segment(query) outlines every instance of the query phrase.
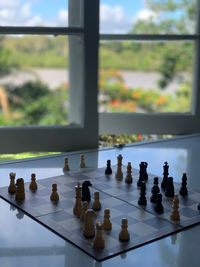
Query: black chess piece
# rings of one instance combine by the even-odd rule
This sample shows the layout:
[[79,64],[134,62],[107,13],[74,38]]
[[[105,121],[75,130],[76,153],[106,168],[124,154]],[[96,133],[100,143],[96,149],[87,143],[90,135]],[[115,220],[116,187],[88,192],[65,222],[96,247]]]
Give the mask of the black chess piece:
[[160,194],[157,194],[156,204],[155,207],[155,211],[158,213],[163,213],[162,197],[162,194],[158,193]]
[[165,162],[163,168],[163,179],[161,184],[161,188],[165,189],[167,184],[169,172],[168,173],[169,166],[167,162]]
[[84,181],[82,185],[82,201],[85,201],[89,202],[91,200],[91,196],[90,192],[89,187],[93,185],[89,182],[91,181]]
[[146,206],[147,204],[146,195],[145,197],[146,193],[146,186],[144,180],[141,184],[141,188],[140,195],[138,202],[139,205]]
[[147,162],[143,162],[144,174],[144,178],[146,182],[148,180],[148,176],[147,171],[148,163]]
[[147,180],[148,178],[148,176],[146,180],[146,176],[147,174],[145,168],[146,167],[145,162],[141,162],[139,166],[140,166],[139,177],[138,181],[137,182],[137,186],[140,187],[141,187],[142,182]]
[[200,212],[200,202],[197,207]]
[[151,190],[152,194],[150,200],[152,203],[156,203],[157,195],[160,191],[160,190],[158,186],[158,177],[155,177],[154,180],[154,185]]
[[169,177],[168,180],[165,191],[165,196],[168,197],[174,197],[174,191],[173,178],[171,177]]
[[107,160],[107,167],[105,171],[106,176],[107,175],[111,175],[112,173],[111,164],[111,160]]
[[187,184],[187,178],[186,173],[183,173],[182,180],[182,182],[180,190],[179,192],[181,194],[179,195],[186,196],[188,195]]

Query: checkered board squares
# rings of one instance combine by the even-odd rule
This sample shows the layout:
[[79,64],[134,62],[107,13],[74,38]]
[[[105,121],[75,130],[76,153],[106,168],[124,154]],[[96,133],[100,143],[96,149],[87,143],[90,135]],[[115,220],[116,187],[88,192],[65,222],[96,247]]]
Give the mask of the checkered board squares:
[[[180,206],[181,222],[178,224],[172,223],[169,218],[171,213],[171,201],[164,197],[163,202],[165,210],[164,214],[159,216],[155,213],[152,205],[149,201],[151,188],[153,184],[153,175],[149,174],[149,179],[146,185],[147,189],[147,195],[148,204],[146,208],[139,207],[137,203],[139,195],[139,190],[137,186],[139,171],[134,168],[132,172],[133,176],[133,184],[127,185],[124,181],[126,174],[125,168],[123,166],[124,178],[122,181],[116,181],[115,176],[116,166],[114,166],[112,176],[105,176],[104,172],[104,168],[88,171],[87,170],[73,174],[67,173],[61,176],[38,180],[38,190],[33,194],[29,189],[29,183],[25,183],[25,188],[26,198],[24,202],[15,201],[15,197],[7,192],[8,188],[0,188],[0,193],[1,197],[18,208],[22,210],[31,217],[62,237],[75,245],[90,255],[97,260],[103,260],[148,243],[173,233],[183,230],[185,226],[191,225],[200,222],[200,216],[196,207],[200,197],[200,193],[191,191],[188,197],[180,200]],[[90,180],[93,185],[91,189],[92,199],[95,191],[99,191],[102,208],[97,214],[96,220],[103,220],[105,208],[109,208],[112,222],[112,232],[103,231],[103,237],[105,241],[105,249],[101,250],[94,249],[92,245],[94,238],[90,239],[85,238],[83,234],[83,224],[78,218],[73,215],[73,209],[75,202],[75,192],[74,188],[78,181]],[[128,228],[130,235],[130,241],[126,242],[120,242],[118,236],[121,229],[121,218],[128,218]],[[53,204],[50,200],[50,195],[52,191],[52,183],[58,184],[58,191],[60,199],[57,204]],[[180,186],[175,183],[175,191],[178,192]]]
[[[122,181],[116,180],[115,176],[116,170],[116,166],[113,166],[113,174],[108,176],[104,174],[105,169],[102,168],[95,171],[84,173],[84,175],[91,178],[94,187],[103,192],[119,199],[130,204],[143,209],[161,218],[169,221],[173,223],[178,224],[171,221],[170,217],[172,210],[173,199],[165,197],[165,192],[161,189],[161,191],[163,198],[164,213],[160,215],[157,214],[154,209],[155,205],[150,202],[151,193],[151,189],[153,185],[153,179],[155,176],[151,174],[148,174],[148,180],[146,184],[146,191],[147,205],[146,207],[142,207],[138,205],[138,201],[140,194],[140,190],[137,186],[137,181],[139,177],[139,171],[133,168],[132,172],[133,180],[132,184],[125,184],[126,170],[124,166],[123,169],[124,176]],[[188,195],[189,196],[183,197],[179,195],[179,211],[181,219],[179,223],[182,227],[187,227],[200,222],[200,214],[196,207],[200,201],[200,192],[189,190]],[[179,194],[180,186],[182,186],[178,183],[174,182],[174,186],[175,194]],[[159,177],[159,187],[163,178]]]

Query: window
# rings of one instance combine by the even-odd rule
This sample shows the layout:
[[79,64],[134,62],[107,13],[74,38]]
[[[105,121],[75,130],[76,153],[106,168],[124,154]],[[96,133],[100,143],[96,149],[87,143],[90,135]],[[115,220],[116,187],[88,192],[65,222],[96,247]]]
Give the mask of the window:
[[[69,48],[69,112],[68,117],[69,125],[37,126],[1,127],[0,131],[1,147],[1,153],[13,153],[27,151],[66,151],[89,148],[97,146],[98,134],[97,103],[97,71],[98,49],[98,13],[99,6],[97,1],[89,0],[67,0],[62,2],[66,4],[60,11],[59,18],[63,21],[52,21],[51,17],[55,8],[55,3],[53,7],[50,0],[47,5],[46,1],[35,2],[43,7],[35,6],[35,8],[41,8],[46,9],[46,17],[42,21],[37,16],[25,23],[23,19],[30,14],[30,5],[29,1],[12,1],[13,3],[1,4],[0,8],[7,7],[2,10],[0,17],[2,17],[0,31],[0,35],[10,35],[14,36],[21,35],[68,36]],[[19,11],[21,18],[12,21],[12,18],[17,17],[16,8],[19,3],[21,3]],[[3,23],[3,18],[6,14],[8,11],[10,19],[7,24]],[[15,6],[9,6],[13,4],[17,5]]]
[[[99,124],[99,134],[177,134],[192,133],[199,130],[199,59],[200,40],[199,13],[199,1],[194,0],[186,1],[166,1],[156,0],[138,1],[134,3],[128,0],[124,2],[108,0],[101,0],[101,9],[102,14],[100,22],[101,29],[100,40],[100,67],[105,70],[114,67],[115,74],[111,75],[103,73],[104,77],[101,79],[101,69],[100,74],[100,89],[99,102],[104,102],[103,109],[100,105]],[[189,77],[183,73],[182,78],[182,85],[180,81],[179,87],[186,85],[185,77],[188,83],[186,93],[191,94],[191,98],[183,109],[181,109],[181,98],[167,94],[158,95],[154,88],[147,95],[147,90],[141,90],[141,82],[145,88],[144,77],[141,73],[144,69],[147,71],[152,71],[152,61],[154,64],[154,69],[164,73],[166,77],[170,76],[175,64],[175,60],[180,73],[185,71],[187,65],[187,73]],[[131,94],[129,89],[123,81],[120,85],[120,78],[115,69],[123,69],[124,65],[130,71],[122,75],[129,81],[132,74],[132,80],[130,86],[135,87]],[[158,79],[159,85],[164,87],[166,80]],[[160,61],[161,55],[167,61],[161,66]],[[151,82],[146,79],[147,87],[152,87]],[[168,101],[169,105],[163,105],[164,101]],[[134,69],[136,73],[129,73]],[[145,77],[148,77],[149,73],[145,73]],[[180,68],[184,65],[184,71]],[[105,101],[110,99],[109,104]],[[104,26],[110,22],[109,26]],[[133,77],[138,80],[136,82]],[[114,91],[118,92],[114,95]]]
[[[1,153],[12,153],[26,151],[66,151],[87,149],[98,146],[98,134],[142,134],[178,134],[191,133],[199,131],[200,99],[200,65],[199,61],[200,53],[200,2],[195,0],[187,1],[169,1],[181,6],[184,2],[188,9],[192,5],[192,9],[197,11],[197,22],[184,29],[179,25],[180,31],[173,32],[173,23],[177,16],[184,19],[184,9],[173,13],[174,6],[164,14],[169,20],[169,24],[163,26],[165,30],[161,31],[155,27],[160,18],[160,5],[156,6],[155,3],[164,3],[168,1],[148,0],[144,3],[150,3],[153,11],[144,11],[139,13],[152,19],[151,24],[153,31],[149,31],[144,23],[134,31],[128,26],[132,18],[124,16],[123,9],[118,4],[127,1],[130,11],[133,6],[141,5],[144,1],[134,1],[126,0],[122,1],[104,0],[65,0],[66,8],[62,9],[60,16],[65,22],[51,22],[53,9],[50,3],[43,0],[39,3],[47,5],[46,12],[50,11],[42,22],[38,17],[36,24],[31,21],[25,25],[21,19],[16,23],[10,23],[6,25],[0,20],[1,25],[0,30],[0,35],[40,35],[67,36],[69,44],[69,112],[68,117],[69,125],[38,126],[0,127]],[[159,47],[167,46],[170,52],[181,45],[183,53],[190,47],[189,51],[193,51],[190,59],[194,58],[194,66],[189,66],[190,72],[194,75],[191,100],[191,104],[182,112],[176,112],[160,109],[158,114],[155,110],[145,113],[139,109],[135,112],[130,112],[113,112],[112,108],[108,113],[102,109],[98,115],[98,54],[99,38],[100,40],[100,56],[102,52],[102,47],[106,48],[108,53],[107,60],[109,56],[109,47],[111,43],[117,49],[124,50],[124,40],[126,46],[135,51],[135,53],[145,47],[145,51],[159,51]],[[21,11],[27,14],[30,10],[29,4],[25,4]],[[124,20],[124,24],[117,28],[115,23]],[[100,28],[101,32],[99,36],[99,8],[101,12]],[[10,9],[10,17],[15,16],[14,9]],[[109,17],[114,21],[114,26],[109,24]],[[190,58],[190,54],[186,54],[184,63]],[[116,58],[122,62],[124,58],[124,53],[121,58]],[[0,12],[0,16],[5,16],[6,12]],[[110,64],[100,60],[100,64]],[[115,32],[111,31],[111,26],[115,28]],[[143,59],[137,58],[142,64]],[[102,31],[102,24],[106,30]],[[196,30],[189,31],[192,27]],[[114,8],[110,9],[111,4]],[[197,2],[198,8],[195,8]]]

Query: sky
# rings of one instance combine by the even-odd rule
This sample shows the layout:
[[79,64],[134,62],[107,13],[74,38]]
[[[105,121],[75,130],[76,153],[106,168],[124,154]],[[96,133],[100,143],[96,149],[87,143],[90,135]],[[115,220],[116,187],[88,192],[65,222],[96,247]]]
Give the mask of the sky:
[[[67,26],[68,14],[68,0],[0,0],[0,26],[37,26],[41,25],[48,26]],[[100,0],[100,29],[102,33],[122,33],[126,32],[132,28],[132,26],[137,19],[146,19],[154,15],[145,5],[145,0]]]

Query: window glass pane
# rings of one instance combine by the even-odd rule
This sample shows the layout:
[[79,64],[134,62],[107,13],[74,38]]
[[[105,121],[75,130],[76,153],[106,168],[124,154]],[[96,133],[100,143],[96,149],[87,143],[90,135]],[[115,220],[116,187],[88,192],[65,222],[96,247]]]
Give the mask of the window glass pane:
[[[64,27],[68,26],[68,20],[69,16],[68,11],[68,0],[31,0],[33,1],[27,0],[0,0],[0,26],[48,26],[55,27],[57,26]],[[80,12],[77,12],[77,15],[73,14],[73,26],[79,26],[80,22]],[[72,5],[76,5],[79,10],[80,0],[74,0]]]
[[14,126],[23,125],[67,125],[68,103],[68,90],[69,86],[68,77],[68,38],[65,36],[49,36],[45,35],[33,36],[29,35],[23,36],[4,36],[0,38],[0,125],[5,126],[10,125]]
[[146,42],[116,41],[102,41],[100,45],[100,64],[99,87],[99,112],[136,112],[140,113],[171,112],[178,112],[182,113],[191,111],[191,100],[193,77],[194,42],[186,42]]
[[101,33],[124,33],[147,34],[189,34],[195,32],[195,21],[197,8],[196,7],[197,0],[172,0],[168,1],[158,0],[139,0],[135,1],[131,0],[101,0],[100,15],[100,29]]

